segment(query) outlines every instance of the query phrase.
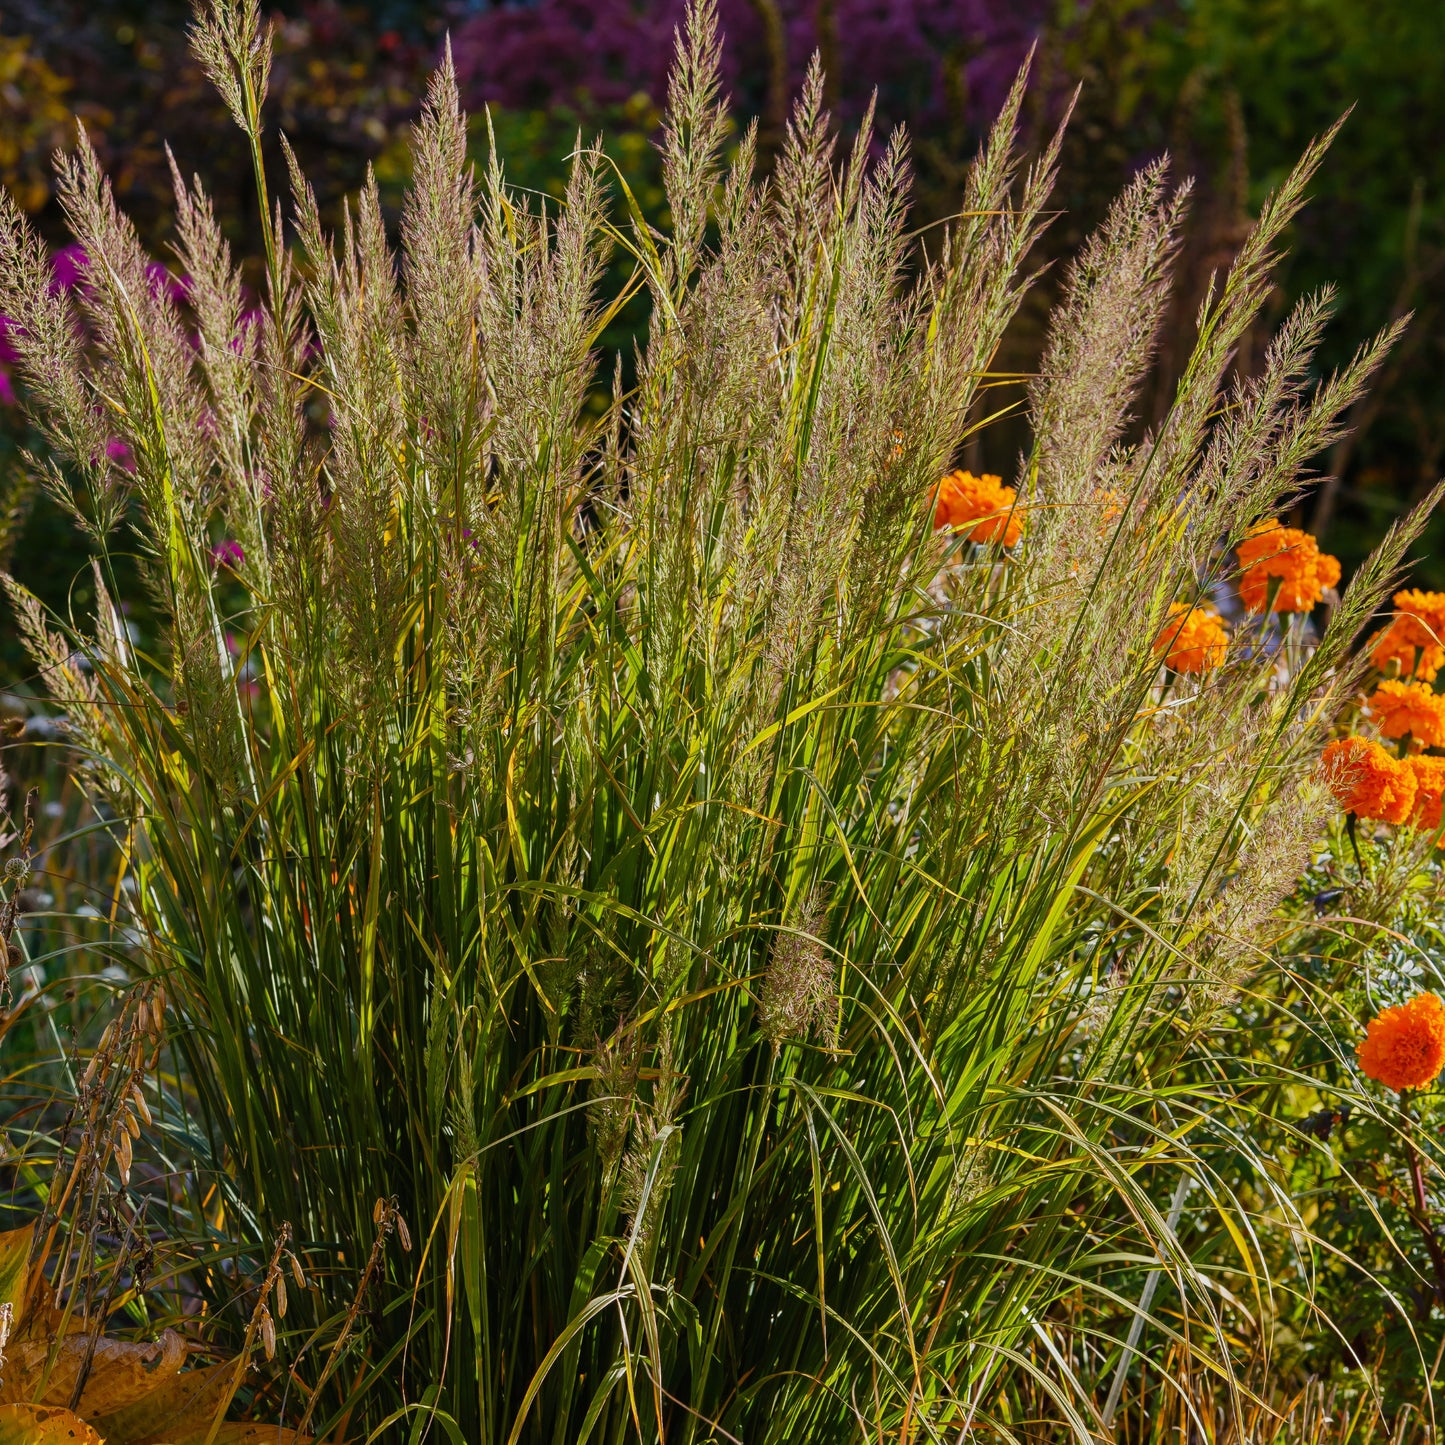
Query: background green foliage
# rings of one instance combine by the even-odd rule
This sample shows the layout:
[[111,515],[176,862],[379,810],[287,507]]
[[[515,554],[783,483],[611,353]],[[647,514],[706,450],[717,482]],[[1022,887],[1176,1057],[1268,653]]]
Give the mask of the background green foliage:
[[[1369,6],[1331,0],[1182,0],[1177,5],[1114,0],[1094,5],[1065,4],[1045,46],[1061,85],[1082,81],[1081,115],[1064,162],[1060,242],[1067,251],[1082,227],[1142,156],[1168,149],[1203,185],[1186,262],[1188,293],[1197,298],[1209,271],[1237,245],[1242,226],[1309,138],[1353,106],[1310,207],[1295,229],[1275,306],[1326,284],[1338,289],[1339,317],[1321,359],[1338,365],[1362,330],[1412,310],[1416,318],[1385,374],[1355,415],[1356,436],[1319,461],[1320,471],[1341,475],[1343,487],[1307,500],[1299,514],[1352,567],[1390,517],[1425,493],[1445,463],[1445,311],[1445,154],[1438,142],[1445,122],[1445,12],[1430,0],[1391,0]],[[1445,585],[1445,534],[1437,521],[1422,545],[1421,582]]]

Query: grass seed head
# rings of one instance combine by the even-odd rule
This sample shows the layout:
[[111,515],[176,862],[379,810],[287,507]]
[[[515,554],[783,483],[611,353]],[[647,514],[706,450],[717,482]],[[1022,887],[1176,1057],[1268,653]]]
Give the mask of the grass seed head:
[[820,890],[811,889],[797,908],[789,925],[775,935],[763,985],[760,1012],[761,1027],[776,1053],[787,1040],[805,1038],[815,1027],[824,1029],[836,996],[836,968],[826,946],[826,914]]

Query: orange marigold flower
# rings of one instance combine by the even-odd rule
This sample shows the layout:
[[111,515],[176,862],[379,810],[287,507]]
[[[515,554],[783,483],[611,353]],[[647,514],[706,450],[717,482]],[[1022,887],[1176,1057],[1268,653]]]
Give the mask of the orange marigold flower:
[[1442,801],[1445,797],[1445,757],[1425,755],[1417,755],[1406,760],[1415,776],[1417,785],[1416,799],[1411,819],[1416,827],[1432,832],[1440,828],[1442,817]]
[[1169,668],[1182,673],[1201,674],[1219,667],[1225,660],[1228,642],[1228,632],[1222,619],[1213,610],[1202,606],[1175,602],[1170,605],[1169,619],[1153,644],[1153,653]]
[[1368,1022],[1366,1037],[1356,1049],[1360,1067],[1367,1076],[1395,1091],[1425,1087],[1436,1078],[1445,1064],[1445,1006],[1432,991],[1416,996],[1403,1005],[1385,1009]]
[[1382,737],[1398,740],[1408,734],[1427,747],[1445,747],[1445,697],[1435,693],[1427,683],[1383,679],[1367,701],[1370,714]]
[[1278,612],[1308,612],[1320,599],[1324,591],[1339,582],[1340,568],[1336,559],[1320,552],[1315,537],[1297,529],[1283,527],[1273,519],[1253,525],[1237,550],[1242,572],[1239,583],[1240,596],[1249,612],[1263,612],[1267,606],[1272,580],[1280,579],[1271,610]]
[[1023,535],[1023,514],[1016,504],[1016,489],[1002,485],[1000,476],[989,474],[978,477],[967,471],[955,471],[944,477],[938,485],[934,522],[935,528],[949,527],[966,533],[968,540],[981,543],[1000,541],[1011,548]]
[[1395,623],[1400,626],[1403,635],[1411,644],[1419,646],[1439,646],[1445,643],[1445,593],[1423,591],[1419,589],[1408,589],[1395,594],[1393,600],[1396,612]]
[[1415,774],[1405,761],[1393,757],[1376,741],[1356,736],[1332,740],[1324,750],[1321,761],[1324,778],[1342,807],[1361,818],[1399,824],[1409,819],[1418,787]]
[[1414,630],[1412,623],[1398,616],[1388,627],[1376,635],[1371,646],[1371,659],[1375,667],[1382,672],[1388,672],[1394,663],[1400,675],[1425,682],[1433,682],[1445,660],[1445,648],[1431,642],[1419,647],[1411,640]]
[[1387,671],[1392,663],[1397,663],[1400,675],[1431,682],[1445,663],[1445,594],[1409,589],[1394,595],[1395,615],[1388,627],[1375,638],[1372,648],[1372,662],[1382,671]]

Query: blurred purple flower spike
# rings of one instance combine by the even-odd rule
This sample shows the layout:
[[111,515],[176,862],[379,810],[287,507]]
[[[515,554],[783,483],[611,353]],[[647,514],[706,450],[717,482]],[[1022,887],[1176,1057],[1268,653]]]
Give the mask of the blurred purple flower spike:
[[53,277],[51,290],[56,293],[73,290],[84,284],[89,267],[89,258],[83,247],[78,244],[71,244],[55,252],[51,260]]
[[[947,89],[961,81],[970,123],[985,124],[997,108],[1051,7],[1046,0],[833,0],[837,111],[845,125],[858,122],[876,86],[881,136],[900,120],[920,130],[936,123],[949,109]],[[454,38],[455,60],[468,103],[540,110],[561,102],[592,106],[618,105],[640,92],[661,104],[674,54],[674,34],[683,22],[687,0],[541,0],[529,5],[490,5],[461,25]],[[761,82],[769,62],[754,0],[718,0],[718,18],[723,37],[723,84],[745,111],[765,103]],[[812,53],[820,46],[817,0],[780,0],[790,93],[796,93]]]
[[127,472],[135,472],[134,454],[128,444],[118,437],[110,437],[106,444],[106,456]]
[[18,354],[10,340],[10,336],[16,329],[15,323],[7,317],[0,315],[0,406],[14,406],[19,402],[9,369],[19,359]]
[[189,295],[191,278],[185,275],[178,277],[162,264],[157,262],[151,262],[147,267],[147,275],[153,289],[156,293],[164,295],[174,303],[184,302]]
[[[55,293],[83,288],[87,283],[90,261],[85,248],[76,242],[55,251],[51,258],[52,277],[51,290]],[[151,262],[146,268],[149,281],[157,292],[165,295],[174,302],[183,302],[189,294],[190,277],[177,277],[159,262]]]
[[213,569],[224,567],[234,570],[245,562],[245,554],[242,545],[233,539],[227,539],[212,547],[210,553]]

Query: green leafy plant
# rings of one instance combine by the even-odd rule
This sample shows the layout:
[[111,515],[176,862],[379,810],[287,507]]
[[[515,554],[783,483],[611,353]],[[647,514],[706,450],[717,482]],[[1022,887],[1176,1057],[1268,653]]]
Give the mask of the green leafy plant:
[[[1232,351],[1268,294],[1275,247],[1325,150],[1318,142],[1275,195],[1200,317],[1199,340],[1163,426],[1135,445],[1124,437],[1161,321],[1184,200],[1153,166],[1128,189],[1072,271],[1030,403],[1034,442],[1018,477],[1018,547],[933,532],[934,492],[965,440],[1047,205],[1058,139],[1028,168],[1015,148],[1021,76],[934,255],[908,236],[903,138],[871,166],[868,131],[836,166],[815,68],[768,186],[753,180],[753,133],[725,166],[712,8],[697,4],[678,54],[662,148],[669,230],[611,219],[602,153],[579,149],[562,205],[535,209],[509,190],[498,156],[474,176],[450,68],[442,67],[419,125],[397,259],[371,185],[332,239],[296,166],[291,225],[269,198],[261,142],[269,44],[252,0],[218,0],[200,16],[196,49],[252,146],[265,223],[266,304],[253,316],[201,187],[176,178],[181,300],[157,280],[86,144],[61,165],[60,194],[88,267],[79,292],[54,292],[44,250],[11,202],[0,208],[0,296],[48,458],[35,463],[95,543],[94,625],[53,618],[13,581],[8,592],[99,811],[134,875],[133,919],[172,1008],[196,1142],[194,1218],[215,1189],[238,1247],[263,1260],[284,1227],[316,1282],[275,1331],[288,1382],[282,1422],[303,1433],[489,1441],[934,1439],[1008,1428],[1023,1370],[1080,1438],[1106,1426],[1108,1383],[1137,1358],[1137,1339],[1095,1338],[1078,1369],[1050,1345],[1051,1311],[1082,1290],[1228,1375],[1228,1323],[1168,1204],[1188,1182],[1234,1238],[1249,1207],[1198,1141],[1229,1095],[1198,1078],[1198,1046],[1253,969],[1261,929],[1303,869],[1329,806],[1314,756],[1359,673],[1348,648],[1386,590],[1425,513],[1394,530],[1313,636],[1304,617],[1241,626],[1220,669],[1161,673],[1158,639],[1173,606],[1202,607],[1249,523],[1279,507],[1379,362],[1388,333],[1315,388],[1307,375],[1329,300],[1310,299],[1287,320],[1258,379],[1229,381]],[[594,297],[611,250],[628,256],[653,312],[635,387],[590,412],[595,345],[612,316]],[[117,527],[131,518],[165,636],[139,653],[117,608]],[[1134,1292],[1152,1269],[1175,1285],[1170,1319]]]

